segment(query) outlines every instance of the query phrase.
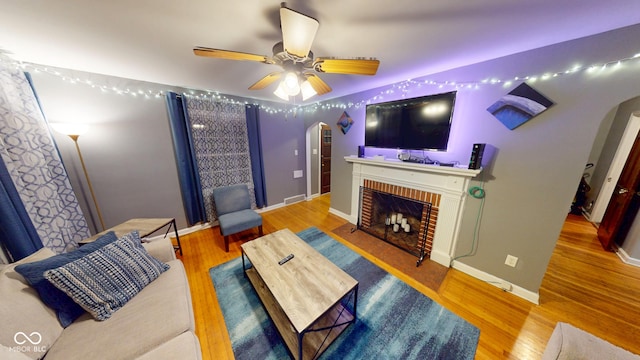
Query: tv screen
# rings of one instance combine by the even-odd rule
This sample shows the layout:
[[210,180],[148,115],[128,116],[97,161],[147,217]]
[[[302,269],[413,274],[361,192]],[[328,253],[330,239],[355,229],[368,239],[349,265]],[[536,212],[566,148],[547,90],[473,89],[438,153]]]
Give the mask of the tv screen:
[[446,151],[448,143],[456,95],[455,90],[453,92],[367,105],[366,109],[365,140],[365,146],[383,148],[390,148],[408,150],[421,150]]

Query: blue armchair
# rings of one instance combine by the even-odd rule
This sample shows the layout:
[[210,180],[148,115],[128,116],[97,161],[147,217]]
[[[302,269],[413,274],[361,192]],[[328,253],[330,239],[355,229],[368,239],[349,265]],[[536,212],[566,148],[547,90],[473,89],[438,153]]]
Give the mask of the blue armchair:
[[213,195],[220,228],[220,234],[224,237],[225,251],[229,252],[229,236],[242,231],[257,227],[259,231],[259,236],[263,236],[262,218],[258,213],[251,209],[251,203],[248,188],[246,184],[239,184],[213,189]]

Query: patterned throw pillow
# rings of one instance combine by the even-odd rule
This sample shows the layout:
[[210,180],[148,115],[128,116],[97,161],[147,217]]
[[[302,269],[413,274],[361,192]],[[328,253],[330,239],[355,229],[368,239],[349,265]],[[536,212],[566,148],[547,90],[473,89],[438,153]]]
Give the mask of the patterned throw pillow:
[[156,279],[163,272],[169,269],[169,265],[163,263],[149,255],[141,244],[138,232],[134,231],[107,245],[79,259],[55,269],[49,270],[44,273],[45,278],[68,295],[96,319],[101,321],[110,318],[112,314],[123,306],[147,285]]
[[67,295],[45,279],[44,274],[45,271],[59,267],[81,258],[94,251],[117,240],[118,239],[114,232],[110,231],[100,237],[95,241],[82,246],[79,249],[66,253],[59,254],[49,258],[39,261],[22,264],[15,267],[15,270],[23,276],[32,287],[36,289],[41,299],[46,305],[55,310],[59,321],[63,327],[66,327],[86,311]]

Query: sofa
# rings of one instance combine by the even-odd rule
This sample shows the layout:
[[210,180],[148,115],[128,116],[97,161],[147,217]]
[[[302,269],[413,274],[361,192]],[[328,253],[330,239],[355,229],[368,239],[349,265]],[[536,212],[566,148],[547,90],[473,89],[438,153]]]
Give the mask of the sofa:
[[597,360],[601,359],[616,360],[640,360],[640,356],[614,345],[592,334],[566,323],[558,322],[548,342],[541,360],[587,360],[592,359]]
[[[202,359],[199,341],[194,332],[195,323],[189,286],[183,264],[175,255],[172,244],[168,238],[142,244],[135,231],[131,238],[114,240],[116,234],[110,233],[107,240],[100,238],[96,242],[65,254],[56,255],[51,250],[44,248],[16,263],[0,266],[0,359]],[[122,290],[110,298],[101,299],[100,311],[87,305],[87,301],[96,301],[97,294],[110,286],[104,276],[121,276],[124,270],[114,271],[102,262],[113,258],[117,265],[122,257],[131,261],[152,263],[156,270],[154,277],[146,273],[139,276],[151,278],[135,292],[130,289]],[[75,273],[86,264],[97,264],[98,273],[92,278],[83,278]],[[58,292],[56,301],[67,304],[71,311],[62,310],[48,298],[54,292]],[[77,293],[68,289],[74,284],[84,292],[84,298],[76,298]],[[134,260],[120,255],[120,251],[130,251]],[[52,269],[50,263],[65,264]],[[61,285],[56,276],[68,282]],[[86,271],[82,276],[92,275],[92,271]],[[41,271],[44,265],[49,266],[49,270]],[[48,286],[48,290],[43,290],[44,285]],[[70,297],[60,301],[65,295]],[[117,254],[111,257],[104,254]]]

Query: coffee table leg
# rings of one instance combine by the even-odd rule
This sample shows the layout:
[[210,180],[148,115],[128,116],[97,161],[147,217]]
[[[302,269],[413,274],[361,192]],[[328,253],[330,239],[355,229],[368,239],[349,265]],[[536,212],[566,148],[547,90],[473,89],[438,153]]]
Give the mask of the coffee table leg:
[[303,360],[303,338],[305,333],[303,332],[298,334],[298,360]]
[[355,324],[357,317],[357,304],[358,296],[359,282],[355,287],[354,305],[353,310],[353,324]]
[[245,255],[244,251],[241,251],[242,262],[243,270],[244,277],[247,277],[246,270],[247,270],[245,266]]

